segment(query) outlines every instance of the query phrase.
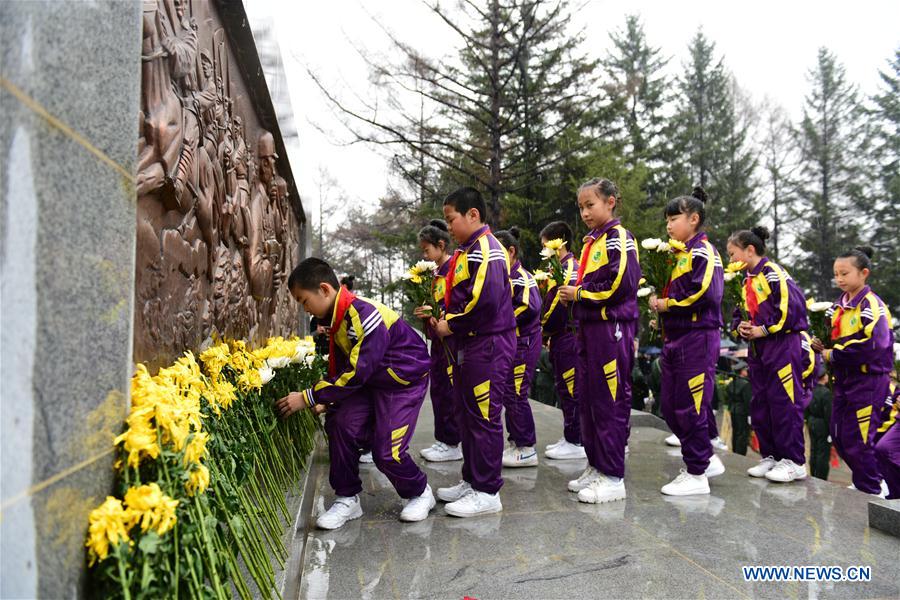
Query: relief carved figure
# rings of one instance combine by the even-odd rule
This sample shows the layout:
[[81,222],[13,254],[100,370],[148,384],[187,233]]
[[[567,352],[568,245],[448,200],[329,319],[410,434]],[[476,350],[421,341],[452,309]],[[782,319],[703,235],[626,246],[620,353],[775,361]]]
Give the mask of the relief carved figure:
[[142,87],[137,184],[137,226],[134,360],[158,366],[216,336],[262,339],[298,331],[299,315],[285,288],[286,276],[300,255],[299,239],[302,214],[298,199],[291,198],[288,181],[277,172],[278,150],[274,135],[261,126],[219,20],[214,3],[196,0],[143,0]]

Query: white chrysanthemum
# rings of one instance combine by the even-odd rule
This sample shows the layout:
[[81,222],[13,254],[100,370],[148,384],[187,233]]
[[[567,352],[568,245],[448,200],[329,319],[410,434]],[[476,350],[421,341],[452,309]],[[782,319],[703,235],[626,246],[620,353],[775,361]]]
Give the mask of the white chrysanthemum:
[[541,270],[537,270],[533,273],[533,277],[535,281],[544,281],[549,279],[549,273]]
[[809,312],[823,312],[827,310],[832,307],[832,303],[827,301],[821,301],[817,302],[812,302],[808,307]]
[[551,258],[556,255],[556,251],[550,248],[544,247],[541,251],[541,257],[546,260]]
[[637,297],[639,298],[643,298],[648,296],[653,292],[652,288],[648,287],[641,287],[637,292]]
[[258,370],[262,383],[266,384],[274,378],[275,374],[274,370],[270,366],[265,365]]
[[266,360],[266,364],[273,369],[278,369],[286,367],[291,361],[291,357],[280,356],[278,357],[273,357]]
[[415,268],[420,274],[424,274],[426,272],[433,272],[437,270],[437,264],[433,261],[429,261],[423,260],[416,263]]
[[726,282],[730,282],[736,278],[737,277],[737,273],[733,272],[727,272],[725,273],[724,274],[724,281]]
[[655,248],[656,251],[660,253],[665,253],[670,251],[671,247],[668,243],[664,242],[660,242]]
[[657,248],[661,243],[663,243],[661,239],[655,238],[649,238],[641,241],[641,245],[643,249],[649,250],[653,250]]

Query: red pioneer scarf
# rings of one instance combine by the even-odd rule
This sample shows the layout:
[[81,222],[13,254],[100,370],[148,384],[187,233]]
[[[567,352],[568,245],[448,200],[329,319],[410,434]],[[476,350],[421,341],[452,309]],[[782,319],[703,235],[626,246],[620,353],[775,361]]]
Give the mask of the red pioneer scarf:
[[597,240],[594,238],[589,240],[583,248],[579,265],[578,272],[577,270],[576,286],[582,282],[588,259],[593,243]]
[[843,317],[844,312],[844,308],[840,305],[836,310],[832,319],[832,324],[831,339],[836,340],[840,338],[841,328],[841,321]]
[[759,311],[759,304],[757,296],[752,284],[752,278],[748,276],[745,280],[745,290],[747,309],[752,321],[755,318]]
[[341,286],[338,293],[337,303],[333,322],[329,332],[329,376],[333,377],[337,375],[336,356],[335,352],[336,346],[336,334],[342,322],[346,312],[356,297],[346,286]]
[[[459,248],[457,248],[450,260],[448,272],[445,278],[446,286],[444,299],[445,309],[449,309],[450,298],[454,282],[457,262],[459,257],[464,251]],[[466,246],[466,251],[474,245],[476,241],[491,231],[489,227],[485,227],[484,231],[474,239],[471,243]],[[486,256],[482,259],[487,262],[490,258]]]

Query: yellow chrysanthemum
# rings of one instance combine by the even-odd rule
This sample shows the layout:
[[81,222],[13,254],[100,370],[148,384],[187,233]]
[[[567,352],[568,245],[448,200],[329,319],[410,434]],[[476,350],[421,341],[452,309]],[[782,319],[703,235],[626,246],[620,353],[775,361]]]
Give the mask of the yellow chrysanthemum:
[[114,445],[123,444],[124,450],[128,453],[127,463],[129,467],[136,468],[144,456],[155,459],[159,456],[159,450],[157,432],[151,421],[155,413],[155,407],[150,405],[134,407],[126,421],[128,429],[114,440]]
[[207,373],[213,380],[218,379],[221,374],[222,369],[229,363],[230,357],[229,348],[225,342],[212,346],[205,350],[200,355],[200,359]]
[[674,239],[670,239],[668,243],[670,247],[673,251],[684,252],[686,251],[686,245],[682,242]]
[[194,434],[189,444],[185,447],[184,458],[184,462],[186,466],[197,463],[208,455],[206,446],[209,439],[209,434],[202,431]]
[[201,494],[205,492],[209,485],[210,480],[209,471],[207,467],[202,464],[194,466],[189,475],[189,479],[185,484],[185,488],[189,495],[193,496],[197,494]]
[[90,555],[90,564],[93,565],[97,560],[102,561],[107,558],[110,546],[114,546],[122,542],[130,542],[128,531],[130,527],[130,520],[129,513],[124,508],[120,500],[109,495],[103,503],[89,513],[89,527],[88,538],[85,543]]
[[544,247],[552,250],[557,251],[566,245],[566,242],[560,238],[555,239],[551,240],[544,244]]
[[131,488],[125,493],[125,504],[130,512],[133,525],[140,525],[142,532],[154,529],[158,534],[162,535],[172,528],[177,520],[175,512],[179,502],[164,494],[156,482]]
[[731,273],[736,273],[745,270],[747,266],[746,262],[739,261],[729,262],[724,272]]

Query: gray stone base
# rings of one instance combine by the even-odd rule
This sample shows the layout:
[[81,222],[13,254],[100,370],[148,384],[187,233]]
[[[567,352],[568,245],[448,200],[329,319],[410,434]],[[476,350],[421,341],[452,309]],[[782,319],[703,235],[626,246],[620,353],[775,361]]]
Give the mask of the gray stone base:
[[868,516],[869,526],[880,530],[900,538],[900,499],[887,500],[883,499],[875,499],[868,502]]

